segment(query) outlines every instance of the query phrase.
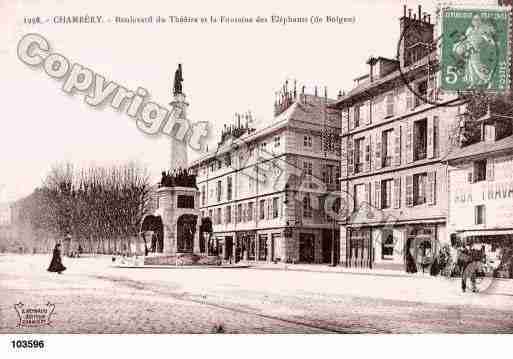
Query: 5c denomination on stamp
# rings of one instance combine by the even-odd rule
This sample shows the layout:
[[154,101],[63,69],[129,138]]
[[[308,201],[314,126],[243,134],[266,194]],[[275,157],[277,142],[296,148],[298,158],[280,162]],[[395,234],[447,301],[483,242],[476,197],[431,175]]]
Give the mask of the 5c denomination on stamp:
[[454,8],[442,8],[441,16],[442,20],[441,85],[442,90],[453,92],[477,91],[484,91],[501,93],[508,89],[510,81],[510,12],[509,8],[500,9]]

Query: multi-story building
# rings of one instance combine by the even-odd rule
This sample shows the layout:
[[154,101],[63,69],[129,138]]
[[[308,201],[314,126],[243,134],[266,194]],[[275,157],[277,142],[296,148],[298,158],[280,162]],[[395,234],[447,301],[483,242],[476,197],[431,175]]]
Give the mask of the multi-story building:
[[448,187],[449,198],[448,229],[452,242],[475,246],[479,249],[484,248],[488,259],[495,264],[498,275],[513,278],[513,128],[512,124],[513,116],[511,112],[507,115],[498,115],[491,112],[482,117],[479,122],[481,135],[478,141],[455,150],[447,157],[449,186]]
[[340,110],[342,115],[341,140],[341,188],[350,214],[341,221],[340,240],[340,259],[343,266],[400,269],[415,267],[426,270],[432,262],[440,242],[446,241],[447,202],[446,197],[446,170],[443,161],[451,147],[450,132],[459,112],[463,111],[456,98],[436,90],[436,49],[433,45],[434,27],[429,16],[422,13],[419,6],[418,16],[405,8],[400,23],[401,38],[397,60],[374,56],[368,60],[369,72],[355,80],[355,87],[331,106]]
[[11,215],[12,217],[11,208],[11,204],[6,202],[2,203],[0,203],[0,226],[6,226],[11,224]]
[[200,208],[202,217],[210,217],[213,224],[213,235],[224,259],[318,263],[330,262],[334,252],[338,253],[336,243],[339,236],[337,224],[326,216],[321,208],[327,191],[338,191],[340,149],[335,137],[340,131],[339,112],[326,108],[333,101],[323,97],[296,92],[285,88],[275,106],[275,116],[270,124],[253,130],[248,123],[242,125],[239,117],[238,123],[225,127],[217,148],[193,162],[189,168],[197,174],[197,184],[200,191]]

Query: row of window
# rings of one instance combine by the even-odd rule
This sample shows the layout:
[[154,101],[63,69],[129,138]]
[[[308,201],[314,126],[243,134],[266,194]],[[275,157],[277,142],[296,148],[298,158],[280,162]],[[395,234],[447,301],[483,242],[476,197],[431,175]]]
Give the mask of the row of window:
[[[363,207],[365,203],[373,206],[378,209],[401,208],[401,178],[391,178],[378,181],[371,183],[363,183],[354,185],[354,209],[357,210]],[[426,204],[433,205],[436,201],[436,172],[425,172],[416,174],[405,176],[405,205],[409,207]],[[372,189],[374,189],[374,195],[372,195]]]
[[[401,96],[406,91],[406,110],[412,110],[424,104],[426,98],[433,99],[434,93],[429,89],[434,89],[434,78],[429,78],[414,82],[409,85],[412,88],[397,88],[391,92],[383,96],[381,101],[375,102],[357,104],[349,109],[345,119],[349,124],[349,130],[372,123],[372,117],[379,115],[383,116],[384,119],[396,116],[398,113],[398,107]],[[383,100],[383,107],[382,112],[378,110],[375,105],[380,104]]]
[[[219,207],[215,209],[208,209],[208,216],[213,219],[213,223],[217,225],[224,223],[225,224],[248,222],[255,220],[254,215],[254,201],[244,203],[240,203],[236,205],[228,205],[224,207],[224,214],[223,211],[223,207]],[[258,218],[261,220],[277,218],[281,216],[283,210],[280,205],[280,197],[272,197],[274,198],[264,199],[258,201]],[[205,211],[202,211],[201,216],[205,217]]]
[[[340,149],[339,142],[337,138],[338,134],[336,133],[334,129],[329,129],[327,128],[322,131],[321,138],[322,151],[328,153],[328,152],[340,154]],[[309,151],[313,151],[313,137],[310,135],[303,135],[303,149]]]
[[[328,185],[333,184],[338,184],[338,180],[340,177],[340,167],[335,165],[329,164],[323,164],[321,167],[321,178],[323,183]],[[306,187],[310,188],[314,188],[314,177],[315,177],[313,169],[313,161],[303,161],[303,174],[305,181]]]
[[[226,185],[223,187],[223,180],[217,180],[215,188],[215,197],[218,202],[222,202],[224,194],[224,188],[226,188],[226,201],[231,201],[233,198],[233,180],[231,175],[226,178]],[[340,167],[338,166],[328,164],[321,166],[321,173],[322,181],[326,184],[338,184],[338,179],[340,176]],[[303,171],[307,187],[313,188],[313,161],[303,161]],[[202,185],[200,190],[201,194],[201,206],[207,206],[207,194],[206,185]],[[249,188],[252,191],[253,179],[250,175],[247,179]],[[214,189],[211,188],[212,196]],[[277,176],[281,175],[278,172]]]
[[[208,171],[212,173],[225,167],[227,168],[232,167],[233,159],[233,153],[228,153],[216,158],[210,160],[207,166],[201,167],[200,171],[203,176],[206,176]],[[240,153],[241,163],[244,163],[243,159],[252,157],[254,153],[254,146],[250,146],[245,153]],[[273,139],[273,145],[275,149],[281,146],[281,137],[276,135]],[[267,152],[267,142],[264,141],[257,145],[263,153]]]
[[[372,168],[379,169],[401,164],[402,143],[401,139],[402,135],[402,127],[397,126],[394,128],[390,128],[377,133],[374,138],[370,132],[365,136],[347,140],[348,152],[347,164],[349,174],[358,173],[368,171]],[[407,163],[423,160],[427,158],[432,158],[438,155],[439,132],[438,127],[438,116],[416,120],[412,123],[405,123],[406,140],[405,143],[407,159]]]

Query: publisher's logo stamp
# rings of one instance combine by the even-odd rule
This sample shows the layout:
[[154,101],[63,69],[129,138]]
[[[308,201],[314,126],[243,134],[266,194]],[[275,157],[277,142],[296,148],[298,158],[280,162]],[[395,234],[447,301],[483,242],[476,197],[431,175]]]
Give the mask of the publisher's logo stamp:
[[38,306],[28,306],[21,302],[18,303],[13,306],[18,315],[18,327],[32,328],[36,327],[49,326],[51,325],[51,317],[55,309],[55,305],[49,302],[47,304]]
[[441,64],[442,68],[441,81],[441,89],[454,92],[463,91],[487,91],[500,93],[507,90],[510,80],[509,76],[510,56],[509,49],[510,43],[510,16],[507,9],[478,9],[446,8],[442,11],[442,41]]

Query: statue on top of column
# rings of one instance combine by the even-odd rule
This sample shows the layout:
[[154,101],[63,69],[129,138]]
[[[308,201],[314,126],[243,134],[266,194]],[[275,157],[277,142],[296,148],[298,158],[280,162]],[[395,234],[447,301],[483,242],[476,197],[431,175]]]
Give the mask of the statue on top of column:
[[182,83],[184,80],[182,74],[182,68],[181,64],[178,64],[178,67],[176,71],[175,72],[174,82],[173,95],[182,94]]

